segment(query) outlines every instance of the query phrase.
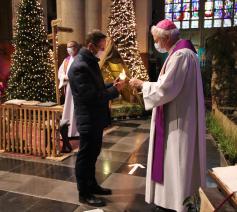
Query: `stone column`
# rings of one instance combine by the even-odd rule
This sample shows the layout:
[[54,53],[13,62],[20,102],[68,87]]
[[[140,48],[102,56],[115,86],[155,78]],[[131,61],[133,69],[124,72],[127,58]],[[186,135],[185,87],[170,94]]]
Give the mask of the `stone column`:
[[62,21],[61,26],[63,27],[72,28],[73,32],[60,32],[58,37],[60,45],[61,44],[66,44],[68,41],[73,40],[78,41],[76,42],[82,43],[84,42],[85,26],[84,24],[85,20],[85,8],[84,4],[85,4],[84,0],[69,0],[71,1],[65,0],[57,0],[57,18],[61,18]]
[[61,10],[61,1],[63,0],[56,0],[57,14],[57,18],[61,18],[62,11]]
[[102,0],[101,17],[101,29],[103,33],[107,33],[107,29],[109,21],[110,12],[111,6],[111,0]]
[[148,36],[150,32],[148,31],[150,31],[149,27],[151,23],[152,8],[151,3],[152,3],[151,0],[145,0],[141,1],[139,0],[135,0],[135,10],[136,20],[137,38],[139,46],[139,49],[141,53],[147,53],[148,51]]
[[139,0],[135,0],[135,8],[136,24],[137,34],[138,48],[139,48],[142,59],[146,68],[148,69],[148,53],[149,49],[148,44],[150,29],[151,22],[152,16],[152,1],[150,0],[145,0],[141,1]]
[[17,16],[18,6],[21,1],[22,0],[12,0],[12,25],[14,30],[15,23],[16,25]]
[[94,29],[98,29],[101,30],[101,4],[102,4],[101,0],[86,0],[85,3],[85,26],[86,24],[85,32],[86,34]]

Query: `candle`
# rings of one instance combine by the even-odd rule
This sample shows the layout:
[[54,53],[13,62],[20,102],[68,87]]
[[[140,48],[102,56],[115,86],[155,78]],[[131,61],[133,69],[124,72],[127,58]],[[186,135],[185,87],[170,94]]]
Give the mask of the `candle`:
[[126,74],[124,68],[123,70],[119,75],[120,80],[126,80],[124,79],[128,78]]

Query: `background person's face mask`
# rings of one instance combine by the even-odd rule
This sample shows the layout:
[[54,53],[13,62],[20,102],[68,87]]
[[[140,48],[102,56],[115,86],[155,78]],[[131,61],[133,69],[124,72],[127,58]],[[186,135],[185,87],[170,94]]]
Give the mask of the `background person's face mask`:
[[161,48],[160,45],[160,43],[154,43],[154,46],[157,51],[161,53],[165,53],[168,51],[164,48]]
[[67,48],[67,51],[70,56],[73,56],[74,52],[73,48]]

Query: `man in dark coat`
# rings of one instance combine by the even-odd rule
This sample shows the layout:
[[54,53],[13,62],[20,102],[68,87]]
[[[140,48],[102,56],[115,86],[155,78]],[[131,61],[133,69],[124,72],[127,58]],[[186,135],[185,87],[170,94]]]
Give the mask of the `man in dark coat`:
[[88,34],[86,41],[86,46],[79,51],[79,55],[75,58],[70,68],[68,75],[74,101],[75,115],[78,130],[80,134],[80,149],[78,153],[75,167],[77,182],[79,193],[79,201],[97,207],[106,205],[103,200],[94,196],[94,194],[103,195],[110,195],[112,191],[106,188],[102,188],[97,182],[95,176],[95,166],[97,158],[100,153],[102,144],[103,130],[106,127],[110,124],[110,114],[108,104],[109,100],[116,98],[124,85],[124,81],[115,81],[113,84],[105,85],[98,63],[99,59],[95,55],[104,50],[106,43],[106,37],[101,31],[94,31]]

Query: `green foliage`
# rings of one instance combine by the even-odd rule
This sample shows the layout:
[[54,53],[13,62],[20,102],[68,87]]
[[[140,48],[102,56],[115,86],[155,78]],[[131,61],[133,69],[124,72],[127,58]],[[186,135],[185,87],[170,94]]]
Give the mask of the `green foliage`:
[[183,201],[183,205],[186,207],[188,212],[199,212],[200,210],[200,199],[199,195],[195,194],[193,195],[188,197]]
[[208,130],[213,136],[215,139],[218,145],[218,149],[223,152],[224,155],[227,160],[232,164],[233,164],[237,163],[237,147],[235,142],[233,138],[229,136],[224,133],[223,129],[216,119],[215,119],[211,113],[210,113],[208,114],[207,115],[206,122]]
[[217,63],[219,65],[222,67],[224,67],[227,65],[232,67],[235,63],[234,63],[236,59],[234,53],[236,51],[237,45],[237,35],[235,31],[228,31],[225,29],[221,29],[217,31],[217,32],[207,39],[206,44],[206,46],[207,52],[211,54],[214,58],[218,60]]
[[11,74],[8,83],[7,95],[8,99],[19,99],[45,101],[55,101],[55,86],[52,60],[49,53],[49,44],[47,40],[47,33],[45,30],[43,18],[43,10],[37,0],[22,0],[19,5],[14,37],[13,38],[14,51],[11,63]]
[[228,105],[229,106],[236,106],[237,102],[237,91],[236,87],[237,77],[237,71],[235,65],[237,63],[236,58],[237,50],[236,52],[237,46],[237,33],[233,30],[221,29],[217,31],[217,32],[207,39],[206,44],[206,53],[209,57],[209,61],[211,61],[211,65],[210,70],[212,70],[212,95],[218,105],[224,106]]
[[204,68],[201,69],[202,78],[203,82],[203,88],[205,99],[211,99],[211,68],[210,64],[207,63]]
[[144,109],[141,105],[133,103],[129,103],[124,101],[120,103],[116,103],[112,105],[111,111],[111,115],[113,118],[120,117],[126,117],[139,116],[143,115]]

